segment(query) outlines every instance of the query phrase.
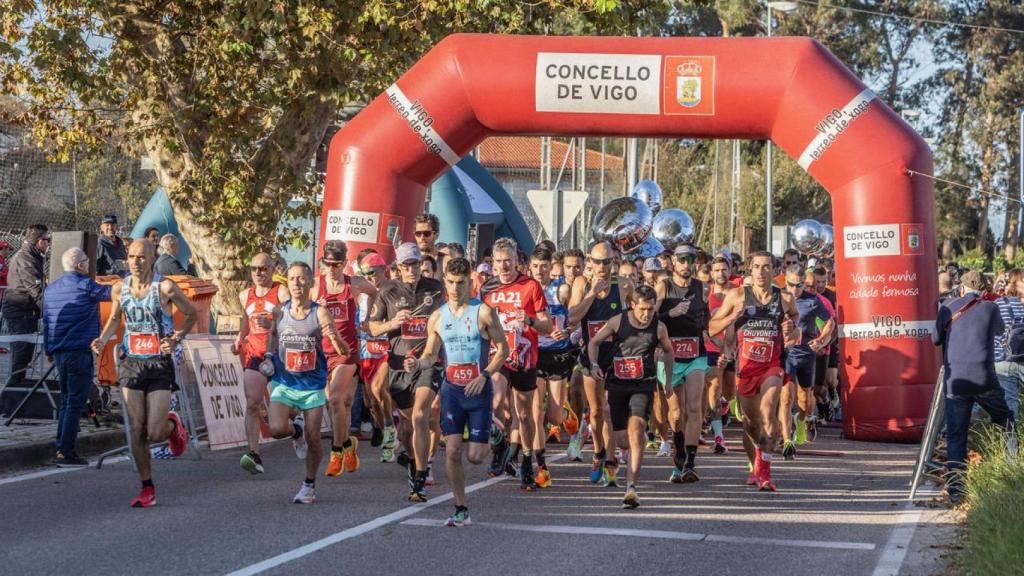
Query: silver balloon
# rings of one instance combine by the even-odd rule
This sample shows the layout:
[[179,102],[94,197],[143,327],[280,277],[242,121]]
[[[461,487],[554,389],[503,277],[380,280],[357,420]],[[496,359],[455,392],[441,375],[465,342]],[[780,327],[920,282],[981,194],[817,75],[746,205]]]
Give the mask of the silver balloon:
[[650,209],[653,216],[658,214],[662,207],[663,195],[660,186],[652,180],[645,179],[638,182],[634,187],[629,196],[636,198],[644,202]]
[[612,200],[599,210],[592,220],[591,230],[594,241],[608,241],[622,252],[630,252],[640,247],[649,235],[653,219],[651,211],[643,201],[633,197],[620,197]]
[[641,257],[645,259],[655,257],[664,252],[665,248],[653,235],[649,235],[643,243],[639,247],[632,251],[624,254],[630,259]]
[[661,211],[653,220],[652,235],[668,250],[673,250],[680,244],[693,244],[695,232],[695,225],[691,216],[686,212],[677,208],[671,208]]
[[790,238],[792,246],[801,253],[806,255],[815,254],[824,246],[824,239],[821,224],[815,220],[811,219],[806,219],[798,222],[792,227]]
[[823,247],[819,250],[819,255],[826,258],[830,258],[834,256],[834,230],[832,224],[822,224],[822,235],[824,240]]

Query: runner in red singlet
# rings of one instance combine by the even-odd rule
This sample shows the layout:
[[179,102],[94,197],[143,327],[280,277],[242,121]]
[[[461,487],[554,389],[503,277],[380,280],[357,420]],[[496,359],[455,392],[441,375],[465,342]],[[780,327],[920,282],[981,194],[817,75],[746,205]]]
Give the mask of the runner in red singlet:
[[343,241],[332,240],[325,243],[321,262],[328,272],[317,276],[311,295],[312,299],[326,308],[334,320],[335,328],[348,348],[349,354],[339,354],[327,337],[323,342],[323,349],[327,360],[329,407],[333,436],[330,459],[326,471],[326,476],[338,476],[344,473],[353,473],[360,467],[357,452],[358,440],[349,436],[349,429],[356,385],[356,374],[358,366],[358,343],[356,310],[359,299],[365,294],[372,298],[376,297],[377,289],[368,281],[360,277],[351,277],[344,273],[347,257],[347,247]]
[[[714,453],[723,455],[726,451],[723,429],[723,416],[727,414],[729,403],[735,401],[735,374],[734,351],[725,345],[725,335],[720,333],[717,337],[707,337],[706,346],[708,352],[707,405],[711,418],[711,424],[714,437]],[[730,263],[724,256],[716,256],[711,262],[711,282],[709,286],[708,303],[709,313],[713,316],[723,303],[727,294],[733,286],[730,279]],[[720,401],[724,398],[727,403],[723,406]]]

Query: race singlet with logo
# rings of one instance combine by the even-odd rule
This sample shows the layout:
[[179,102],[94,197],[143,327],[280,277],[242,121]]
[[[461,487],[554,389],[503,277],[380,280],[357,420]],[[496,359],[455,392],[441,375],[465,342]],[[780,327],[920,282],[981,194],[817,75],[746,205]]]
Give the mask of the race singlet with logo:
[[[691,278],[686,286],[679,286],[672,280],[667,282],[666,293],[659,310],[659,318],[665,325],[672,343],[675,359],[687,362],[706,354],[702,335],[706,331],[708,318],[708,306],[703,297],[703,285],[699,280]],[[689,302],[689,307],[686,313],[680,316],[673,317],[668,313],[682,302]]]
[[781,326],[784,316],[780,289],[773,286],[770,299],[767,304],[762,304],[755,298],[751,287],[744,287],[744,312],[735,323],[738,346],[738,376],[742,377],[746,374],[756,373],[770,367],[779,366],[783,344]]
[[620,326],[611,340],[611,365],[612,369],[606,378],[606,385],[609,389],[624,388],[640,390],[653,389],[655,378],[655,350],[658,346],[658,319],[654,316],[645,327],[636,327],[630,322],[628,312],[620,315]]
[[280,305],[279,296],[279,284],[274,282],[264,296],[256,296],[256,285],[249,288],[245,309],[248,320],[249,334],[245,343],[247,354],[252,357],[259,358],[265,354],[266,350],[267,335],[270,329],[260,326],[261,322],[272,323],[274,310]]
[[[623,312],[621,304],[620,288],[618,283],[614,282],[604,298],[596,297],[581,321],[582,335],[582,346],[581,359],[587,360],[587,350],[589,343],[611,318]],[[607,341],[600,346],[599,353],[599,365],[606,367],[612,345],[610,341]],[[588,293],[591,285],[587,283],[584,293]]]
[[[568,323],[569,311],[567,306],[559,301],[558,294],[560,287],[564,285],[564,280],[557,280],[549,283],[544,290],[549,314],[556,328],[564,330]],[[539,350],[561,352],[569,349],[570,344],[569,339],[557,340],[545,335],[540,335],[538,339]]]
[[317,316],[319,304],[311,303],[309,312],[302,318],[293,317],[290,301],[282,304],[282,313],[277,325],[278,339],[278,349],[275,358],[275,373],[273,377],[274,382],[295,390],[308,391],[324,389],[326,383],[326,360],[322,347],[322,334]]
[[491,279],[482,289],[484,294],[483,301],[496,310],[510,348],[510,354],[504,366],[514,371],[526,371],[534,369],[537,363],[538,335],[536,331],[517,318],[522,311],[526,316],[535,317],[536,312],[545,310],[547,305],[543,290],[537,281],[524,275],[519,275],[513,282],[503,285],[497,277]]
[[383,334],[376,337],[371,336],[365,327],[369,314],[370,297],[366,294],[361,294],[359,300],[357,311],[357,321],[359,325],[360,359],[379,359],[384,357],[387,353],[390,347],[387,334]]
[[159,282],[153,282],[142,298],[133,298],[131,289],[134,278],[130,276],[124,279],[120,300],[120,304],[125,324],[125,329],[122,345],[125,352],[129,357],[143,359],[162,356],[159,346],[162,339],[173,333],[173,317],[164,311],[161,305],[159,290]]
[[450,303],[441,307],[438,330],[443,343],[446,361],[445,377],[449,383],[458,386],[465,386],[480,375],[487,357],[486,351],[490,344],[483,338],[479,328],[479,313],[481,302],[475,299],[470,301],[461,314],[457,315],[452,311]]

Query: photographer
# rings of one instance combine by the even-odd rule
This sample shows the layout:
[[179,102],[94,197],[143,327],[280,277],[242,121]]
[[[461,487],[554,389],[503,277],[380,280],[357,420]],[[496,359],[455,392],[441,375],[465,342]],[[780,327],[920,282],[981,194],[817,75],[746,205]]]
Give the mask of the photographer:
[[[27,228],[22,246],[11,259],[8,277],[8,287],[2,310],[2,315],[8,332],[13,335],[33,335],[37,333],[42,304],[45,279],[44,266],[45,255],[50,245],[50,236],[47,226],[35,224]],[[11,346],[11,373],[5,387],[19,387],[25,378],[26,370],[32,360],[35,349],[34,339],[27,341],[14,341]]]

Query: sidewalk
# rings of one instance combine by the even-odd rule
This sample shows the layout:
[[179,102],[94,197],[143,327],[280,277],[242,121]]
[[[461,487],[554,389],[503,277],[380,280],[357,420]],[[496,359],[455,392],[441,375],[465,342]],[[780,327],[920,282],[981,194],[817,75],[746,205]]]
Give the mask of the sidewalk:
[[[3,426],[0,421],[0,472],[26,467],[51,464],[55,456],[54,441],[56,437],[57,423],[52,420],[18,419],[9,426]],[[85,456],[97,454],[125,444],[125,438],[120,421],[116,421],[98,428],[86,420],[82,420],[77,442],[79,454]]]

